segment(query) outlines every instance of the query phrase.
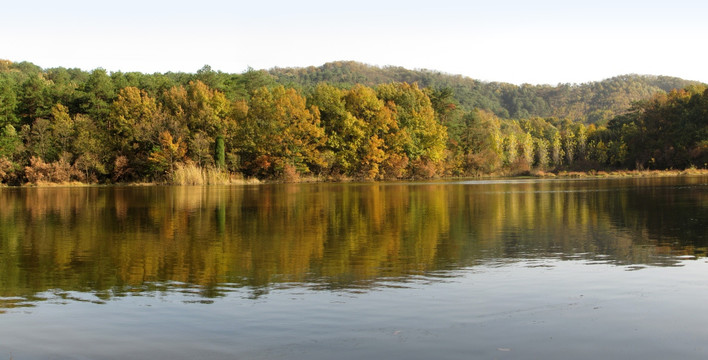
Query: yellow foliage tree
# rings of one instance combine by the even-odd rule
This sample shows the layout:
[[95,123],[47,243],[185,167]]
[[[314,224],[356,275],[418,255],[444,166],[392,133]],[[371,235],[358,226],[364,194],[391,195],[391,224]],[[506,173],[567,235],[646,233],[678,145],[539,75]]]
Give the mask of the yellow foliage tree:
[[164,131],[159,135],[160,146],[151,153],[148,160],[155,165],[158,169],[163,171],[167,170],[171,175],[174,171],[174,168],[176,163],[183,160],[187,151],[187,147],[181,138],[174,139],[172,135],[168,131]]
[[266,176],[280,176],[286,164],[293,166],[302,174],[325,165],[320,149],[326,139],[323,128],[320,124],[320,114],[316,107],[307,107],[305,98],[293,89],[286,89],[280,86],[270,90],[264,87],[255,91],[251,97],[251,101],[246,118],[240,123],[239,132],[243,147],[243,154],[252,172]]

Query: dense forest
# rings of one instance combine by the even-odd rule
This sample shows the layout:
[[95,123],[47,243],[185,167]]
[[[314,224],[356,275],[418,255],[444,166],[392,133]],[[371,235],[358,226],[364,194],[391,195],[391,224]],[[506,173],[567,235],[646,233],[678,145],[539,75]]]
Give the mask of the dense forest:
[[708,92],[703,84],[668,77],[624,76],[582,85],[539,86],[490,83],[428,71],[411,71],[399,68],[379,68],[353,63],[331,63],[319,68],[256,70],[250,69],[240,74],[226,74],[206,66],[193,74],[183,73],[145,74],[59,68],[43,69],[31,63],[0,60],[0,182],[7,184],[78,181],[99,183],[161,181],[180,183],[226,182],[237,177],[295,181],[303,176],[331,179],[389,179],[522,174],[534,171],[628,169],[678,169],[708,166]]

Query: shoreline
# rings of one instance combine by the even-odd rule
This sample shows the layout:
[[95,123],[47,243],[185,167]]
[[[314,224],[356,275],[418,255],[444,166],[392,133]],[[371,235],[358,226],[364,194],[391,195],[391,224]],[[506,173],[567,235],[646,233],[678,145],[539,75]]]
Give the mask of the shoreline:
[[[442,177],[426,180],[467,180],[496,178],[497,179],[547,179],[551,178],[564,179],[590,178],[595,179],[636,178],[648,178],[694,176],[708,176],[708,169],[686,169],[684,170],[626,170],[604,171],[559,171],[555,172],[533,171],[525,174],[511,175],[488,175],[464,177]],[[234,185],[238,186],[249,185],[323,183],[352,183],[356,182],[377,183],[391,182],[389,180],[377,181],[367,181],[359,179],[331,179],[315,177],[303,177],[296,181],[270,180],[260,180],[255,178],[245,179],[234,179],[221,183],[201,184],[203,185],[175,184],[164,182],[107,183],[103,184],[97,183],[92,184],[74,181],[61,183],[48,182],[34,183],[27,183],[20,185],[11,185],[0,184],[0,188],[45,188],[68,187],[112,187],[116,186],[133,187],[164,186],[210,186],[219,185],[223,186]],[[398,182],[411,182],[425,180],[412,178],[408,179],[396,180]]]
[[562,171],[546,173],[541,171],[541,172],[532,173],[530,176],[540,178],[617,178],[640,177],[667,177],[690,176],[695,176],[708,175],[708,169],[698,169],[690,168],[683,170],[625,170],[603,171],[588,171],[584,172],[568,171]]

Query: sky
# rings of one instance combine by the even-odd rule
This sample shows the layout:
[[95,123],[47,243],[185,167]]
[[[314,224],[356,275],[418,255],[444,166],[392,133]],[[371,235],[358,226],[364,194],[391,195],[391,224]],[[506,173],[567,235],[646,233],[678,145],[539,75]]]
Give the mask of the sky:
[[429,0],[271,1],[266,0],[238,1],[192,0],[152,1],[148,0],[98,1],[43,1],[24,0],[7,3],[0,7],[0,59],[31,62],[44,68],[60,67],[130,72],[194,72],[208,64],[214,69],[230,73],[240,73],[251,67],[255,69],[318,66],[331,61],[350,60],[378,66],[400,66],[410,69],[430,69],[486,81],[539,84],[582,83],[630,73],[674,76],[708,83],[708,43],[708,2],[691,0],[677,2],[647,0],[643,1],[502,0],[472,1]]

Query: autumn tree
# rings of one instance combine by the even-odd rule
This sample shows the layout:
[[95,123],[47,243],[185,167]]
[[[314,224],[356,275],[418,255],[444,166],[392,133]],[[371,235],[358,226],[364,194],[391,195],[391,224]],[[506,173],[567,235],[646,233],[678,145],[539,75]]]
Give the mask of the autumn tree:
[[417,84],[396,83],[382,85],[377,88],[378,97],[394,112],[397,124],[403,134],[402,146],[405,153],[412,161],[420,159],[438,162],[443,159],[447,138],[447,129],[435,120],[435,114],[429,98],[418,88]]
[[533,166],[534,160],[534,141],[530,133],[524,133],[520,136],[519,140],[519,155],[523,162],[527,167]]
[[149,160],[155,167],[158,172],[167,172],[168,175],[174,173],[176,162],[183,161],[187,151],[186,145],[181,138],[174,139],[171,133],[167,131],[162,131],[159,136],[159,147],[157,147],[150,153]]
[[22,141],[14,126],[7,124],[0,131],[0,157],[11,159],[18,155],[22,150],[23,146]]
[[334,174],[352,175],[358,171],[362,165],[364,145],[373,134],[368,134],[368,127],[364,120],[355,116],[347,110],[346,96],[348,92],[325,84],[319,84],[307,101],[319,110],[321,123],[325,131],[326,138],[325,149],[334,158],[330,166]]
[[147,175],[148,158],[154,147],[160,143],[160,133],[168,130],[165,121],[167,117],[161,110],[157,101],[148,95],[146,91],[133,87],[126,87],[119,91],[115,101],[111,104],[110,125],[111,140],[116,152],[116,157],[120,157],[124,160],[120,167],[119,172],[129,172],[138,175]]
[[201,81],[190,81],[187,87],[173,87],[162,95],[165,113],[171,119],[172,131],[180,134],[190,145],[189,156],[195,159],[201,166],[214,165],[214,153],[216,138],[226,136],[228,131],[234,131],[235,127],[234,121],[231,117],[231,102],[227,100],[224,94],[211,88]]
[[15,181],[17,178],[17,171],[20,167],[18,163],[18,155],[22,152],[23,148],[22,142],[14,127],[10,124],[6,124],[0,131],[0,183],[5,183]]
[[97,182],[99,176],[103,176],[108,174],[108,169],[106,165],[109,160],[110,155],[110,148],[105,146],[107,141],[106,136],[106,132],[102,130],[94,120],[87,115],[77,114],[73,120],[75,135],[75,141],[72,146],[74,154],[76,158],[73,165],[84,174],[85,181]]
[[353,116],[352,126],[355,132],[360,129],[363,133],[356,157],[358,161],[354,171],[355,175],[368,179],[377,179],[387,175],[383,168],[385,164],[390,177],[401,177],[406,169],[408,160],[403,151],[401,143],[400,129],[394,117],[394,113],[391,107],[387,107],[382,100],[378,98],[376,91],[371,88],[360,85],[356,85],[346,93],[344,98],[346,111]]
[[551,161],[554,166],[559,167],[563,162],[563,158],[565,154],[563,149],[561,137],[560,133],[557,131],[553,133],[552,138],[550,142],[550,147]]
[[182,104],[187,116],[187,125],[191,133],[195,133],[201,131],[205,132],[210,138],[215,139],[217,136],[222,135],[225,128],[225,123],[230,111],[230,103],[221,92],[211,89],[207,85],[200,81],[190,82],[187,90],[186,103]]
[[301,173],[307,173],[314,170],[320,169],[326,165],[320,151],[320,147],[325,143],[326,137],[320,123],[319,112],[316,107],[307,108],[305,98],[293,89],[288,89],[280,86],[270,90],[265,87],[255,91],[251,97],[247,117],[239,126],[240,137],[243,141],[242,146],[242,157],[249,173],[263,176],[276,177],[281,176],[286,166],[291,166]]
[[576,151],[577,144],[575,134],[570,128],[562,133],[561,139],[563,151],[565,155],[565,160],[567,165],[572,165],[575,159]]
[[516,135],[513,133],[503,136],[503,142],[504,160],[506,165],[510,166],[516,162],[518,155],[518,141]]
[[541,169],[545,169],[549,164],[549,142],[544,138],[535,138],[534,140],[535,158],[535,162],[537,167]]
[[502,158],[502,138],[500,129],[501,123],[500,119],[493,114],[483,110],[474,110],[462,117],[462,122],[454,127],[454,135],[457,140],[465,158],[465,172],[472,174],[487,174],[492,173],[498,169],[501,164]]
[[133,87],[126,87],[119,91],[116,98],[111,107],[111,132],[116,138],[120,151],[124,152],[129,151],[150,138],[158,111],[158,105],[154,98],[150,97],[146,91]]
[[27,144],[30,151],[30,155],[36,156],[46,161],[50,161],[54,160],[57,154],[56,148],[54,147],[55,139],[52,129],[51,121],[43,118],[37,118],[32,124],[28,132],[25,133],[25,143]]
[[51,110],[53,136],[56,140],[59,153],[71,152],[74,140],[74,123],[68,111],[67,107],[59,103],[58,103]]

